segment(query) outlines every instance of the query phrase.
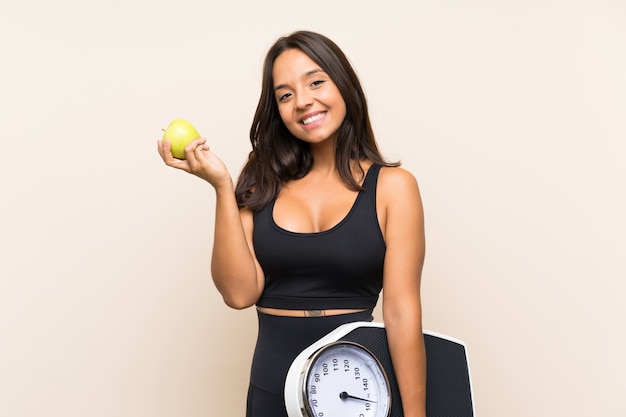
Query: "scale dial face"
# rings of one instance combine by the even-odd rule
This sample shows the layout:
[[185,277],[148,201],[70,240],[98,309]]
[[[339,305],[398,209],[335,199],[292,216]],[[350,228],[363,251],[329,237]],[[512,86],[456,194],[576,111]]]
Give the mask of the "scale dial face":
[[328,345],[313,354],[305,367],[303,378],[303,396],[306,415],[312,417],[388,417],[391,409],[391,395],[387,376],[379,361],[371,352],[361,345],[350,342],[336,342]]

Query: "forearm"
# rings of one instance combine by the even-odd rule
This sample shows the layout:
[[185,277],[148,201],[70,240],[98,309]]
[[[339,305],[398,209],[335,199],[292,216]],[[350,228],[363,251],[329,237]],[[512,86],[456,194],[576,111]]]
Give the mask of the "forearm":
[[425,417],[426,387],[426,360],[424,343],[420,320],[419,318],[405,317],[395,318],[384,321],[387,329],[389,347],[392,359],[395,374],[398,384],[403,407],[404,417]]
[[239,209],[236,202],[232,180],[216,188],[216,202],[214,240],[211,265],[211,270],[214,283],[228,305],[234,308],[245,308],[255,303],[260,293],[255,261],[247,240]]

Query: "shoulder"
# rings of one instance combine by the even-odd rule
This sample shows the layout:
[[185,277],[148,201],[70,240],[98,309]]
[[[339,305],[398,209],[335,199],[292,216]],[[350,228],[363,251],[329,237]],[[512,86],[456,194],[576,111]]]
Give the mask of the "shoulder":
[[[411,172],[399,167],[381,167],[377,187],[376,206],[381,229],[388,249],[397,248],[398,246],[407,248],[406,241],[412,241],[415,237],[423,234],[423,208],[417,180]],[[397,253],[395,249],[389,252]]]
[[417,193],[419,196],[419,188],[418,183],[414,175],[410,172],[403,168],[397,167],[381,167],[379,174],[377,192],[383,197],[388,197],[394,199],[401,199],[405,196]]
[[381,167],[377,189],[377,204],[380,213],[384,213],[384,225],[388,227],[398,221],[404,226],[410,217],[419,222],[423,215],[423,206],[418,183],[415,177],[411,172],[399,167]]

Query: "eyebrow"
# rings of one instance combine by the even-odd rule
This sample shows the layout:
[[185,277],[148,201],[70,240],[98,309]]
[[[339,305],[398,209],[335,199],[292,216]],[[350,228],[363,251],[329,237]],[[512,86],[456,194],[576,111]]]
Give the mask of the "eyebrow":
[[[303,75],[305,78],[320,72],[324,72],[322,69],[316,68],[314,69],[313,69],[304,73]],[[288,86],[285,84],[281,84],[275,87],[274,86],[274,91],[276,91],[283,88],[285,88]]]

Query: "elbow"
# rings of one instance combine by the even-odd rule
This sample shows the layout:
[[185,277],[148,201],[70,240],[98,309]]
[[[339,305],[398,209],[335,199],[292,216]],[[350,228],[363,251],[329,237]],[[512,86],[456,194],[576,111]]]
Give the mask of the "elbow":
[[223,296],[223,299],[226,305],[231,308],[237,310],[243,310],[253,306],[256,304],[257,299],[252,297],[232,296]]
[[247,303],[224,299],[226,305],[231,308],[237,310],[243,310],[250,307],[254,305],[256,303]]
[[213,272],[213,280],[216,288],[221,295],[225,304],[229,307],[238,310],[242,310],[250,307],[256,304],[261,295],[262,291],[258,284],[247,282],[242,282],[235,277],[241,276],[226,275]]
[[386,327],[391,328],[395,327],[404,328],[410,328],[422,330],[422,316],[421,307],[417,304],[413,305],[405,306],[403,308],[383,307],[383,320]]

